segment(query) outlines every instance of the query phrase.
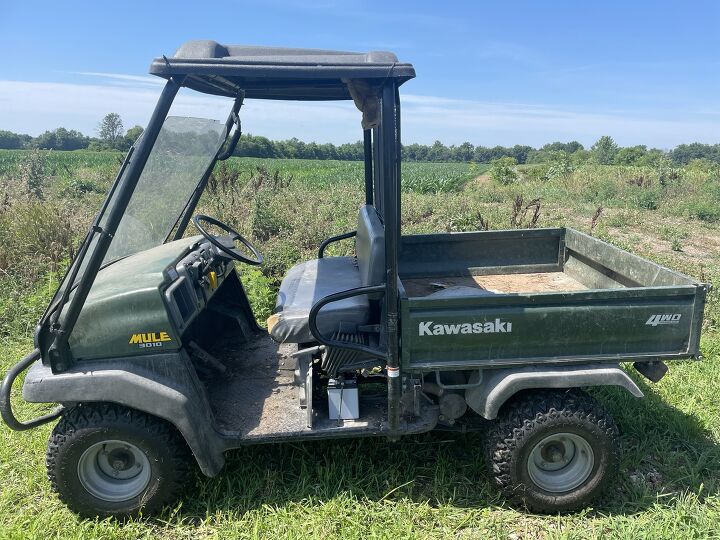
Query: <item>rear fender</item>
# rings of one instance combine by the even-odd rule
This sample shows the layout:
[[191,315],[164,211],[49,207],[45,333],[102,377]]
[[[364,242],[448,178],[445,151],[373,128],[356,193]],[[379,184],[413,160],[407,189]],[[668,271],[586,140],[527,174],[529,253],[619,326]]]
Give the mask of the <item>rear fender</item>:
[[497,369],[474,372],[468,383],[478,385],[465,391],[465,398],[468,406],[481,416],[489,420],[495,419],[501,406],[517,392],[528,389],[553,388],[567,388],[597,386],[621,386],[636,397],[644,397],[642,391],[622,368],[617,364],[586,364],[575,366],[535,366]]
[[175,426],[185,439],[203,473],[209,476],[215,476],[224,466],[224,446],[221,438],[214,428],[212,412],[203,388],[186,354],[182,351],[176,353],[159,354],[137,358],[132,357],[90,362],[78,362],[70,370],[54,375],[50,368],[37,361],[28,372],[23,387],[23,397],[26,401],[48,403],[54,402],[66,404],[89,402],[112,402],[162,418]]

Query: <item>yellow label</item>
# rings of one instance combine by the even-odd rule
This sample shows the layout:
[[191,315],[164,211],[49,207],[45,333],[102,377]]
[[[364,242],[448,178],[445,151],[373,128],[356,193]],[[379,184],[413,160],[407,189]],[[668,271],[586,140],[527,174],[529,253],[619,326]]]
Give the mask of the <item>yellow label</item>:
[[210,286],[212,289],[216,289],[218,285],[217,275],[215,271],[210,271],[208,274],[208,278]]
[[151,333],[143,333],[133,334],[129,340],[129,344],[136,344],[159,343],[164,342],[171,341],[171,339],[167,332],[153,332]]

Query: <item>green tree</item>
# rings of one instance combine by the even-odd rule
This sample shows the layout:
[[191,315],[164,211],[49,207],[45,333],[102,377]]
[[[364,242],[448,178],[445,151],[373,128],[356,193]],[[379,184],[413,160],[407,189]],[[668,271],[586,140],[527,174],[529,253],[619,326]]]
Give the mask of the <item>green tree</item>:
[[657,167],[665,162],[669,162],[669,158],[666,153],[659,149],[654,148],[647,151],[638,162],[638,165],[647,166]]
[[440,140],[436,140],[430,148],[427,155],[427,160],[435,162],[442,162],[449,161],[450,157],[450,152],[449,148],[444,145]]
[[32,146],[36,148],[58,150],[75,150],[87,148],[89,143],[88,137],[75,130],[69,130],[61,127],[51,131],[46,131],[32,141]]
[[122,120],[119,114],[115,113],[108,113],[102,120],[98,126],[98,135],[104,142],[113,148],[117,146],[123,136],[124,128]]
[[637,146],[620,148],[615,155],[614,162],[620,165],[635,165],[640,164],[647,151],[647,147],[643,145],[639,145]]
[[490,178],[495,182],[505,185],[511,184],[517,180],[518,174],[515,168],[517,161],[514,157],[506,156],[492,160],[489,172]]
[[591,152],[596,162],[603,165],[612,164],[619,147],[615,142],[612,137],[606,135],[601,137],[591,148]]
[[562,151],[571,154],[584,149],[583,145],[576,141],[572,141],[567,143],[559,142],[554,142],[546,144],[540,149],[543,151]]
[[465,142],[460,145],[456,147],[452,147],[452,155],[453,161],[464,162],[470,162],[473,158],[474,152],[474,148],[472,144],[468,142]]
[[698,143],[691,143],[689,144],[682,144],[678,146],[670,152],[670,157],[675,164],[681,165],[685,165],[694,159],[708,159],[716,162],[720,162],[720,144],[713,145]]
[[19,134],[8,131],[0,130],[0,149],[22,149],[31,141],[31,137],[29,135]]
[[141,126],[137,125],[127,130],[125,137],[126,140],[129,145],[130,146],[135,143],[140,136],[144,130]]

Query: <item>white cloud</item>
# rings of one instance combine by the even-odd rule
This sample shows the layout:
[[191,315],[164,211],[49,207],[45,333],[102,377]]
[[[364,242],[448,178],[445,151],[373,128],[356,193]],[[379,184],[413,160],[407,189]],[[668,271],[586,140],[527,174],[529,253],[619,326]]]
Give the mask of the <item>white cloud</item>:
[[[621,144],[644,144],[661,147],[671,147],[683,142],[718,142],[718,118],[696,114],[676,118],[667,113],[653,117],[643,114],[619,111],[590,111],[578,108],[514,103],[489,102],[403,94],[403,142],[432,143],[436,138],[448,144],[458,144],[467,140],[474,144],[493,145],[528,144],[538,146],[550,141],[576,139],[588,145],[604,134],[610,134]],[[44,130],[62,126],[92,134],[101,118],[110,111],[120,113],[126,127],[146,124],[160,92],[161,80],[145,76],[102,73],[81,73],[82,78],[89,77],[98,80],[92,84],[57,82],[0,81],[0,128],[36,135]],[[359,115],[351,102],[314,103],[247,100],[242,115],[244,131],[277,139],[296,137],[304,140],[336,143],[358,140],[360,136]],[[173,114],[224,119],[229,111],[230,100],[188,92],[180,93],[173,107]]]
[[139,85],[143,86],[156,87],[164,85],[164,80],[160,78],[147,75],[134,75],[98,72],[67,72],[74,75],[79,75],[101,79],[111,84],[115,84],[123,86],[135,86]]
[[[162,87],[141,82],[132,86],[131,80],[110,76],[124,82],[118,85],[12,81],[0,81],[0,128],[34,135],[59,126],[79,130],[87,134],[94,134],[100,119],[109,112],[117,112],[122,117],[126,128],[136,124],[144,126],[151,114]],[[329,141],[346,141],[360,139],[359,116],[351,102],[311,103],[247,100],[243,108],[243,131],[266,135],[273,138],[288,138],[294,136],[308,140]],[[186,116],[202,116],[224,120],[229,112],[232,100],[183,90],[175,100],[170,114]]]

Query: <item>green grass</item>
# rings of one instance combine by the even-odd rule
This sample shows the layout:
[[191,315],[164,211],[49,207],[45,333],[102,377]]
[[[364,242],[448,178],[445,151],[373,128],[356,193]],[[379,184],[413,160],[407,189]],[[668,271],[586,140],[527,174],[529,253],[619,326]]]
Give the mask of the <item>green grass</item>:
[[[346,538],[487,537],[620,538],[712,538],[720,515],[720,398],[717,376],[720,360],[716,340],[705,340],[706,362],[676,364],[664,381],[652,388],[636,377],[648,397],[641,401],[613,389],[597,393],[620,424],[623,455],[617,486],[591,510],[563,517],[531,515],[505,506],[490,486],[483,468],[480,435],[432,434],[408,438],[394,444],[381,439],[303,443],[253,447],[228,453],[228,464],[217,479],[198,477],[181,504],[161,516],[120,524],[111,519],[101,521],[81,520],[67,510],[50,491],[44,473],[43,455],[49,427],[19,434],[0,428],[0,525],[0,537],[150,538],[339,537]],[[5,368],[28,348],[28,342],[8,347],[1,360]],[[37,406],[18,405],[18,411],[25,415],[39,412]]]
[[[615,388],[594,392],[616,418],[621,431],[622,458],[616,486],[590,510],[564,516],[539,516],[508,507],[489,485],[481,453],[481,435],[427,434],[392,443],[381,438],[258,446],[230,452],[226,468],[213,480],[198,475],[181,502],[160,516],[121,524],[113,520],[81,520],[67,510],[50,490],[44,471],[44,452],[50,426],[18,434],[0,425],[0,538],[636,538],[719,538],[720,502],[720,342],[717,293],[712,292],[706,312],[702,362],[674,362],[667,377],[654,386],[630,371],[647,396],[640,401]],[[486,168],[463,164],[409,164],[404,166],[403,232],[471,231],[487,221],[492,229],[507,228],[514,196],[543,200],[539,226],[572,226],[588,232],[598,207],[603,209],[593,231],[596,236],[697,278],[715,282],[720,274],[720,225],[697,208],[720,204],[716,178],[711,171],[686,171],[673,185],[638,187],[637,178],[652,171],[626,167],[583,166],[568,177],[545,179],[540,175],[526,175],[508,186],[473,179]],[[106,188],[117,167],[118,154],[0,152],[0,191],[8,203],[0,202],[0,373],[31,349],[31,329],[55,287],[54,274],[65,266],[72,244],[83,234],[102,195],[93,191],[67,189],[73,179]],[[217,186],[201,201],[201,210],[233,224],[256,241],[269,263],[243,276],[257,315],[262,321],[271,307],[278,281],[292,263],[315,256],[318,244],[327,236],[353,229],[358,206],[362,203],[362,164],[352,162],[232,159],[223,173],[216,173]],[[29,160],[40,159],[41,200],[26,193]],[[18,414],[28,418],[44,408],[21,402],[18,390],[14,401]],[[334,245],[333,254],[350,252],[352,243]],[[654,205],[637,196],[646,190],[655,194]],[[259,181],[258,166],[270,172]],[[277,170],[282,181],[271,180]]]

